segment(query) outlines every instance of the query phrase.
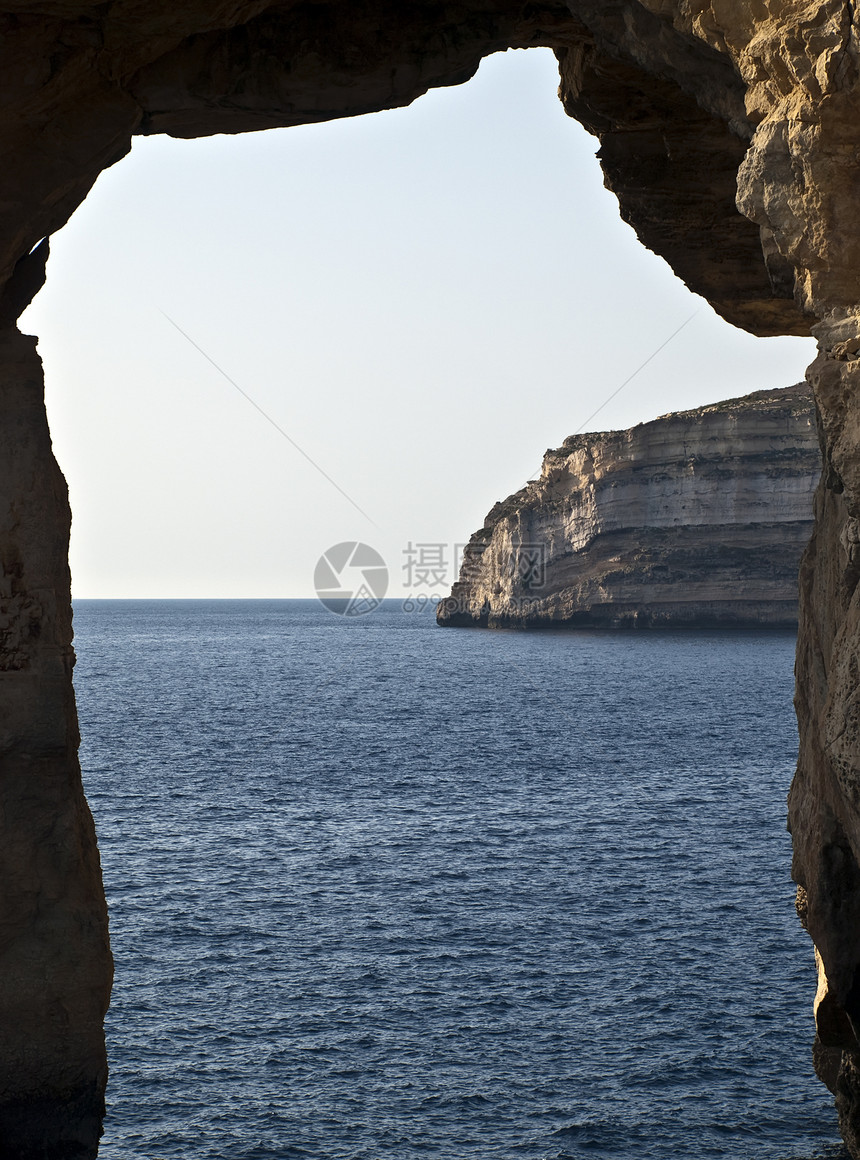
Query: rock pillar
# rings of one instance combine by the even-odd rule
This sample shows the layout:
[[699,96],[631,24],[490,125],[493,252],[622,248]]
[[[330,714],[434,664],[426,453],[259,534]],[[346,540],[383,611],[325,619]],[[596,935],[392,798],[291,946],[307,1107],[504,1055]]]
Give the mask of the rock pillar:
[[0,1155],[19,1160],[82,1160],[96,1155],[101,1129],[107,1073],[103,1025],[112,975],[105,904],[93,822],[83,794],[77,753],[78,731],[71,675],[74,662],[68,555],[70,516],[66,484],[53,455],[44,406],[42,370],[34,339],[8,326],[0,331],[0,698],[0,977]]

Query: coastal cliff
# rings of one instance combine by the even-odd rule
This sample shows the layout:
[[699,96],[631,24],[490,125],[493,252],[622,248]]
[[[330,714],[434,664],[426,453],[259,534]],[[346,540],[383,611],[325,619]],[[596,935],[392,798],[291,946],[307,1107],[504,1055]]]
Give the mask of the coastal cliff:
[[666,416],[628,430],[574,435],[545,455],[540,478],[493,508],[466,548],[459,580],[437,610],[438,623],[448,626],[478,625],[491,627],[709,625],[792,625],[797,623],[798,568],[813,527],[812,498],[820,473],[820,457],[811,389],[803,383]]

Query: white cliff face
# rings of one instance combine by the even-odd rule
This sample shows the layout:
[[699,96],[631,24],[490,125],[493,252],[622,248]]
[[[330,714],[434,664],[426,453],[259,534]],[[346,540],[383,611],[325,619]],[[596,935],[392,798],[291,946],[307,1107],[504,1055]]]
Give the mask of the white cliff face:
[[439,623],[497,625],[791,624],[796,622],[798,565],[812,528],[812,497],[821,470],[811,391],[803,384],[664,417],[625,431],[578,435],[545,454],[541,478],[494,508],[466,550],[460,579],[439,610]]

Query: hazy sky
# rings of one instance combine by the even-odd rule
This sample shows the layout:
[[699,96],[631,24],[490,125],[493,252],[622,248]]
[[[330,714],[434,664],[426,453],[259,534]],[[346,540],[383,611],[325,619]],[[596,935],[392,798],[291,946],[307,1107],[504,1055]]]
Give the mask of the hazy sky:
[[[637,241],[602,184],[594,139],[562,113],[554,57],[545,49],[492,56],[466,86],[433,91],[407,109],[303,128],[186,142],[160,138],[137,139],[132,154],[104,175],[69,225],[53,238],[48,283],[22,321],[23,329],[40,335],[55,451],[71,487],[73,592],[77,596],[311,596],[315,562],[330,545],[362,539],[383,553],[398,595],[409,544],[463,544],[492,505],[537,474],[543,452],[574,431],[696,309],[696,318],[589,425],[590,429],[622,428],[667,412],[798,381],[815,353],[810,339],[755,339],[723,322]],[[366,519],[167,320],[172,319],[371,519]]]

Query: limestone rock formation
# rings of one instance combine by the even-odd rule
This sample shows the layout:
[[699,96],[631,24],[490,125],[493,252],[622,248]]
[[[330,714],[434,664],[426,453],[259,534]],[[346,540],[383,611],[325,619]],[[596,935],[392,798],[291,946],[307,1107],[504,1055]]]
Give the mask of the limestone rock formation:
[[575,435],[545,454],[541,477],[493,508],[466,548],[460,579],[436,611],[439,624],[499,627],[702,625],[736,626],[797,624],[799,562],[812,532],[812,502],[821,467],[811,389],[802,383],[668,416],[622,431]]
[[854,4],[836,0],[428,0],[420,4],[370,0],[106,0],[5,0],[0,5],[0,388],[9,456],[3,465],[0,528],[0,774],[6,827],[0,914],[0,986],[5,1024],[0,1042],[0,1145],[15,1160],[93,1156],[105,1071],[98,1031],[111,977],[105,915],[91,825],[80,791],[69,638],[68,509],[47,436],[35,355],[12,325],[38,280],[42,240],[64,225],[102,170],[125,155],[135,132],[191,136],[299,124],[408,104],[430,87],[464,82],[486,54],[511,47],[551,46],[559,58],[564,107],[597,135],[607,184],[638,235],[729,320],[757,334],[815,332],[821,353],[810,371],[822,432],[824,469],[816,500],[815,531],[802,568],[797,699],[802,751],[791,801],[799,911],[818,951],[820,965],[818,1066],[835,1089],[843,1132],[855,1156],[860,1157],[860,402],[860,26]]
[[0,332],[0,403],[5,417],[0,439],[0,699],[0,875],[3,881],[0,908],[0,1155],[6,1157],[87,1156],[100,1133],[106,1070],[102,1024],[109,1000],[112,970],[98,853],[92,821],[81,787],[77,758],[78,734],[71,678],[74,663],[67,555],[70,517],[65,482],[53,458],[43,403],[42,371],[35,340],[10,329]]

